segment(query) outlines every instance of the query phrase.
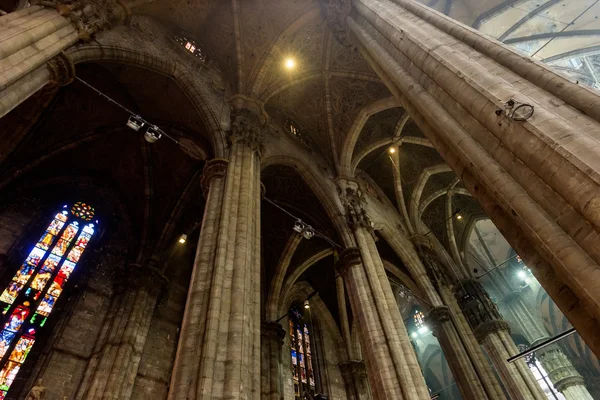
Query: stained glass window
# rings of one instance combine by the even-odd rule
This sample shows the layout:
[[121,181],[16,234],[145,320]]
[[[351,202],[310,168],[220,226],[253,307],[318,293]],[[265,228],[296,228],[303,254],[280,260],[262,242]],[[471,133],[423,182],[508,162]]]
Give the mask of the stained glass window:
[[313,367],[313,355],[310,334],[308,324],[304,321],[302,313],[295,308],[290,311],[289,329],[292,364],[292,375],[295,397],[297,399],[303,399],[305,393],[309,392],[313,397],[315,394],[315,375]]
[[415,326],[417,328],[419,328],[423,326],[425,322],[425,317],[423,313],[421,311],[417,310],[414,313],[413,317]]
[[4,399],[10,387],[36,340],[36,332],[44,327],[46,321],[94,234],[96,227],[91,221],[95,213],[95,209],[86,203],[78,202],[69,210],[65,205],[62,211],[56,214],[41,237],[26,258],[0,296],[1,319],[0,342],[0,400]]

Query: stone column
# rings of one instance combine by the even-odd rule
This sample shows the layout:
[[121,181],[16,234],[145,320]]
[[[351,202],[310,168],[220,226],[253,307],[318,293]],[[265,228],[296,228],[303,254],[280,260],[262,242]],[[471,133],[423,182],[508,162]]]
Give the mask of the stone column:
[[506,389],[513,398],[527,400],[543,400],[547,398],[523,359],[510,363],[505,361],[510,357],[519,353],[519,352],[511,337],[508,323],[502,319],[498,309],[479,282],[472,280],[464,280],[457,285],[456,294],[458,302],[474,332],[478,341],[482,344],[500,375]]
[[260,200],[261,193],[260,174],[260,155],[267,119],[262,104],[238,95],[232,99],[231,147],[230,160],[224,178],[214,179],[208,192],[205,214],[189,291],[168,398],[172,400],[181,399],[187,400],[220,398],[235,399],[259,399],[260,395]]
[[[600,356],[600,341],[597,337],[600,315],[599,281],[589,277],[600,275],[600,212],[600,95],[575,84],[494,41],[416,2],[408,0],[357,0],[350,2],[355,10],[351,13],[342,7],[336,9],[346,12],[345,27],[369,63],[419,125],[424,133],[495,222],[500,211],[513,228],[505,230],[507,239],[515,249],[519,240],[527,240],[540,260],[540,266],[528,262],[538,279],[596,354]],[[535,108],[532,116],[519,113],[530,106]],[[530,105],[515,112],[514,104]],[[544,279],[554,274],[559,279]]]
[[[556,389],[563,393],[567,400],[592,400],[593,398],[585,386],[584,380],[561,349],[556,345],[552,345],[535,352],[535,356],[540,362],[542,366],[548,374],[550,380]],[[534,316],[521,297],[521,292],[516,291],[506,296],[501,300],[505,305],[508,312],[507,317],[515,322],[520,329],[527,337],[532,346],[546,341],[549,337],[540,320]]]
[[371,398],[366,370],[364,361],[349,361],[338,364],[343,377],[348,398],[348,400],[370,400]]
[[159,295],[166,286],[167,280],[156,268],[132,264],[125,272],[125,279],[119,283],[118,291],[111,305],[111,314],[104,326],[92,357],[88,363],[83,379],[76,396],[77,399],[127,400],[131,397],[133,388],[154,310]]
[[416,235],[411,238],[417,247],[431,284],[439,294],[433,301],[433,306],[429,311],[426,319],[433,333],[438,339],[459,388],[465,400],[470,399],[501,399],[505,397],[488,363],[482,360],[465,341],[459,334],[454,322],[453,310],[445,304],[451,304],[450,294],[450,286],[457,280],[446,273],[446,268],[434,253],[430,242],[426,236]]
[[286,332],[282,327],[280,323],[274,322],[263,322],[261,329],[261,349],[262,353],[261,372],[262,377],[261,390],[261,400],[283,400],[283,383],[281,378],[282,374],[282,348]]
[[47,1],[42,5],[34,5],[0,17],[0,118],[48,83],[63,85],[70,82],[75,73],[72,65],[61,52],[81,39],[89,40],[93,34],[115,23],[125,21],[128,11],[121,1],[107,2],[101,7],[99,2],[87,1],[63,1]]
[[343,278],[347,288],[354,317],[358,321],[361,345],[373,399],[429,399],[429,394],[403,322],[381,259],[378,253],[372,233],[372,224],[363,207],[364,199],[357,182],[340,178],[338,184],[341,201],[345,208],[347,220],[352,229],[358,247],[345,249],[341,254],[336,267]]

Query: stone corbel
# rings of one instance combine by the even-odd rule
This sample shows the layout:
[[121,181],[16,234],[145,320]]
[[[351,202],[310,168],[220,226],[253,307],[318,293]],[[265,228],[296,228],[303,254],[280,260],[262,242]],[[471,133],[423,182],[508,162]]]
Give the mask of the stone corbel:
[[450,312],[448,306],[438,306],[430,309],[426,316],[426,321],[430,326],[431,329],[434,334],[437,334],[441,328],[443,324],[450,321]]
[[362,265],[362,259],[359,248],[352,247],[344,250],[339,254],[339,257],[335,267],[339,274],[343,276],[353,267]]

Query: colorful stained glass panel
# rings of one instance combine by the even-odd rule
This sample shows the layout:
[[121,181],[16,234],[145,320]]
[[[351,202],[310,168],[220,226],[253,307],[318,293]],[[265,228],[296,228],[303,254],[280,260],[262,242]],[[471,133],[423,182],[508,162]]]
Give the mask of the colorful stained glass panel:
[[82,220],[88,221],[92,219],[95,213],[95,211],[93,207],[92,207],[88,204],[82,202],[78,202],[76,203],[75,203],[71,210],[72,213],[79,218],[84,219]]
[[62,266],[59,273],[63,275],[65,279],[68,279],[73,271],[74,271],[76,264],[72,262],[68,261],[65,261]]
[[72,261],[70,262],[76,263],[78,262],[85,248],[77,246],[76,247],[72,248],[68,255],[67,260]]
[[24,285],[28,282],[33,273],[35,269],[35,267],[27,264],[23,264],[13,279],[13,281],[15,281]]
[[9,358],[9,360],[20,363],[24,362],[29,352],[35,341],[35,339],[27,337],[21,337],[17,343]]
[[48,291],[48,294],[57,298],[61,295],[63,288],[64,284],[66,280],[63,275],[62,277],[59,272],[59,274],[55,278],[50,287]]
[[42,271],[53,272],[57,266],[60,262],[61,258],[51,253],[45,261],[41,269]]
[[21,365],[12,361],[8,361],[0,373],[0,390],[7,391],[10,387],[16,376],[19,370]]
[[46,252],[46,251],[36,247],[33,248],[25,262],[31,265],[36,266],[37,266],[42,258],[43,258]]
[[47,232],[51,234],[56,236],[64,226],[64,222],[60,219],[63,214],[57,214],[55,218],[48,227]]
[[25,307],[19,306],[14,310],[9,319],[6,323],[4,327],[6,329],[15,332],[19,330],[27,318],[29,314],[29,309]]
[[41,291],[44,290],[45,287],[47,283],[50,279],[52,275],[50,272],[40,271],[35,277],[31,285],[31,288]]
[[0,301],[10,304],[12,304],[15,300],[19,293],[23,287],[23,285],[16,282],[11,282],[7,288],[4,291],[0,297]]
[[46,295],[40,304],[38,308],[37,313],[43,316],[47,317],[50,313],[55,305],[56,299],[55,297],[51,296],[47,293]]
[[0,334],[0,358],[4,356],[6,353],[15,336],[15,332],[7,331],[8,330],[3,330]]

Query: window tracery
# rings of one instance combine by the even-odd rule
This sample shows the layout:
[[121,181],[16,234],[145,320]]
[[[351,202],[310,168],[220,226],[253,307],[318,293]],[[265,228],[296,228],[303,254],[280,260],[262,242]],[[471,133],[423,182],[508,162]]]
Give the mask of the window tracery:
[[314,369],[313,366],[313,354],[311,342],[311,337],[308,325],[304,320],[301,312],[298,309],[294,308],[290,312],[289,329],[292,365],[292,376],[295,399],[303,399],[304,393],[309,392],[313,397],[316,391]]
[[424,326],[425,322],[425,318],[424,314],[420,311],[419,310],[415,310],[413,317],[414,323],[416,328],[418,329]]
[[4,399],[14,380],[36,340],[36,332],[44,327],[49,316],[70,277],[95,233],[95,224],[89,222],[94,216],[94,208],[87,204],[78,202],[69,211],[66,205],[54,217],[41,237],[30,252],[8,285],[0,296],[0,305],[2,306],[0,340],[0,400]]

